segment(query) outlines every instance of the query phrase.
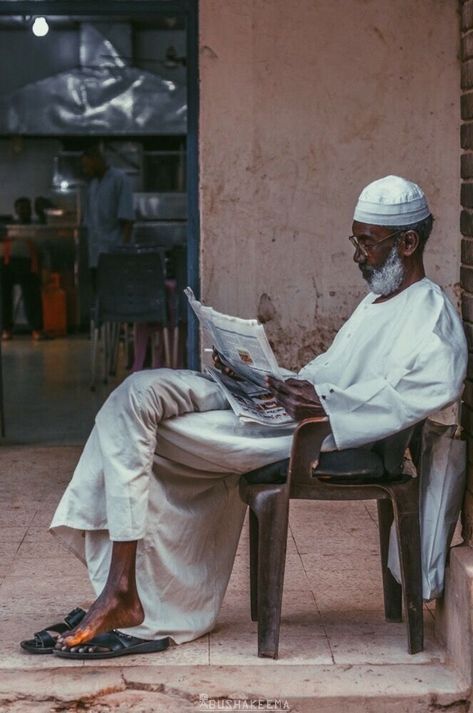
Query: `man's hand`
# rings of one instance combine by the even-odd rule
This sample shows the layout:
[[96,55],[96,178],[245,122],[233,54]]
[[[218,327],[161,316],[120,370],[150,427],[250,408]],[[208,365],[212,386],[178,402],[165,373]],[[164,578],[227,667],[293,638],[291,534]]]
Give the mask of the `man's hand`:
[[268,387],[275,397],[278,402],[294,420],[299,421],[308,418],[318,416],[327,416],[315,391],[313,384],[307,381],[291,378],[285,381],[283,381],[268,375],[267,380]]
[[240,380],[240,378],[228,365],[224,358],[214,347],[213,349],[212,356],[214,367],[226,375],[236,380]]

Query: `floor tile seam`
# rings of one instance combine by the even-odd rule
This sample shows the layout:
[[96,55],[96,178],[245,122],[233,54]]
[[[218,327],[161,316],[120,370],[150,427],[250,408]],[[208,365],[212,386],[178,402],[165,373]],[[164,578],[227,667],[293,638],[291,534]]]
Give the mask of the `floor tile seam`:
[[31,522],[26,529],[22,539],[21,540],[16,549],[15,554],[15,558],[17,554],[18,556],[19,551],[27,536]]
[[[298,632],[294,634],[281,629],[281,633],[286,638],[290,637],[299,640],[326,639],[327,637],[325,633],[321,631],[308,633]],[[229,642],[231,641],[238,642],[238,640],[254,638],[257,634],[257,630],[251,631],[247,631],[235,636],[234,634],[229,637],[225,637],[222,641]],[[210,633],[209,637],[212,637],[212,641],[215,643],[221,633],[227,634],[232,632],[229,628],[228,631],[214,633]]]
[[[333,664],[335,664],[335,660],[330,639],[328,635],[317,599],[316,593],[312,587],[310,587],[310,591],[316,608],[318,617],[320,617],[320,623],[324,633],[327,643],[332,661]],[[303,561],[302,564],[307,578],[307,573]]]
[[299,548],[296,539],[294,535],[293,529],[289,521],[288,526],[288,536],[289,534],[292,540],[297,554],[300,556]]
[[363,506],[369,518],[375,525],[377,530],[379,531],[379,527],[377,518],[370,512],[370,510],[366,504],[363,505]]

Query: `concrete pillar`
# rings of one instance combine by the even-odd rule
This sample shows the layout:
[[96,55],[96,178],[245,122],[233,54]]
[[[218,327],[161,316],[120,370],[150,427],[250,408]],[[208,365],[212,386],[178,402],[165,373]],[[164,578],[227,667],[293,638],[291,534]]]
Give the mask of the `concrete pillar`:
[[463,524],[463,534],[470,547],[473,543],[473,0],[461,1],[461,116],[462,120],[461,133],[461,147],[463,151],[461,158],[461,211],[460,226],[462,237],[461,261],[462,311],[470,352],[468,375],[464,394],[463,423],[468,441],[468,477],[464,503]]

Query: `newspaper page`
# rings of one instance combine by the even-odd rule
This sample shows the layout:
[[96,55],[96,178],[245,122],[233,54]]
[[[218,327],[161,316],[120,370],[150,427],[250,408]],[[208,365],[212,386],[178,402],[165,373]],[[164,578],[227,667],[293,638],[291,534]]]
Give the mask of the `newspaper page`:
[[204,329],[209,335],[215,348],[236,368],[242,368],[249,367],[251,371],[261,375],[270,374],[282,378],[276,358],[267,339],[263,326],[256,319],[243,319],[217,312],[211,307],[202,305],[195,297],[191,289],[187,287],[184,291],[192,308]]
[[235,413],[243,420],[253,421],[270,426],[285,426],[295,423],[283,408],[279,406],[271,392],[266,387],[265,376],[270,374],[280,379],[283,377],[262,325],[255,319],[247,320],[220,313],[196,300],[191,289],[186,287],[185,293],[189,302],[204,330],[209,336],[215,348],[232,369],[237,373],[238,379],[233,378],[210,366],[206,371],[221,388]]
[[294,424],[293,420],[277,402],[273,395],[267,390],[244,378],[236,379],[228,376],[213,367],[207,367],[205,371],[211,376],[223,392],[236,415],[243,421],[256,422],[268,426],[286,426]]

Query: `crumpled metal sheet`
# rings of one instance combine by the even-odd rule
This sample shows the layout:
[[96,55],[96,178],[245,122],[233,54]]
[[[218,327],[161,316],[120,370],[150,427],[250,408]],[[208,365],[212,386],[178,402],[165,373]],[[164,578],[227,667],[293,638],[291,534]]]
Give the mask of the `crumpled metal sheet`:
[[0,133],[49,135],[54,134],[185,134],[187,129],[187,97],[186,88],[147,71],[126,65],[118,53],[113,53],[110,41],[95,31],[82,33],[89,43],[86,56],[90,57],[94,48],[90,46],[91,38],[96,38],[95,56],[107,59],[96,66],[85,66],[67,71],[30,84],[0,97]]

